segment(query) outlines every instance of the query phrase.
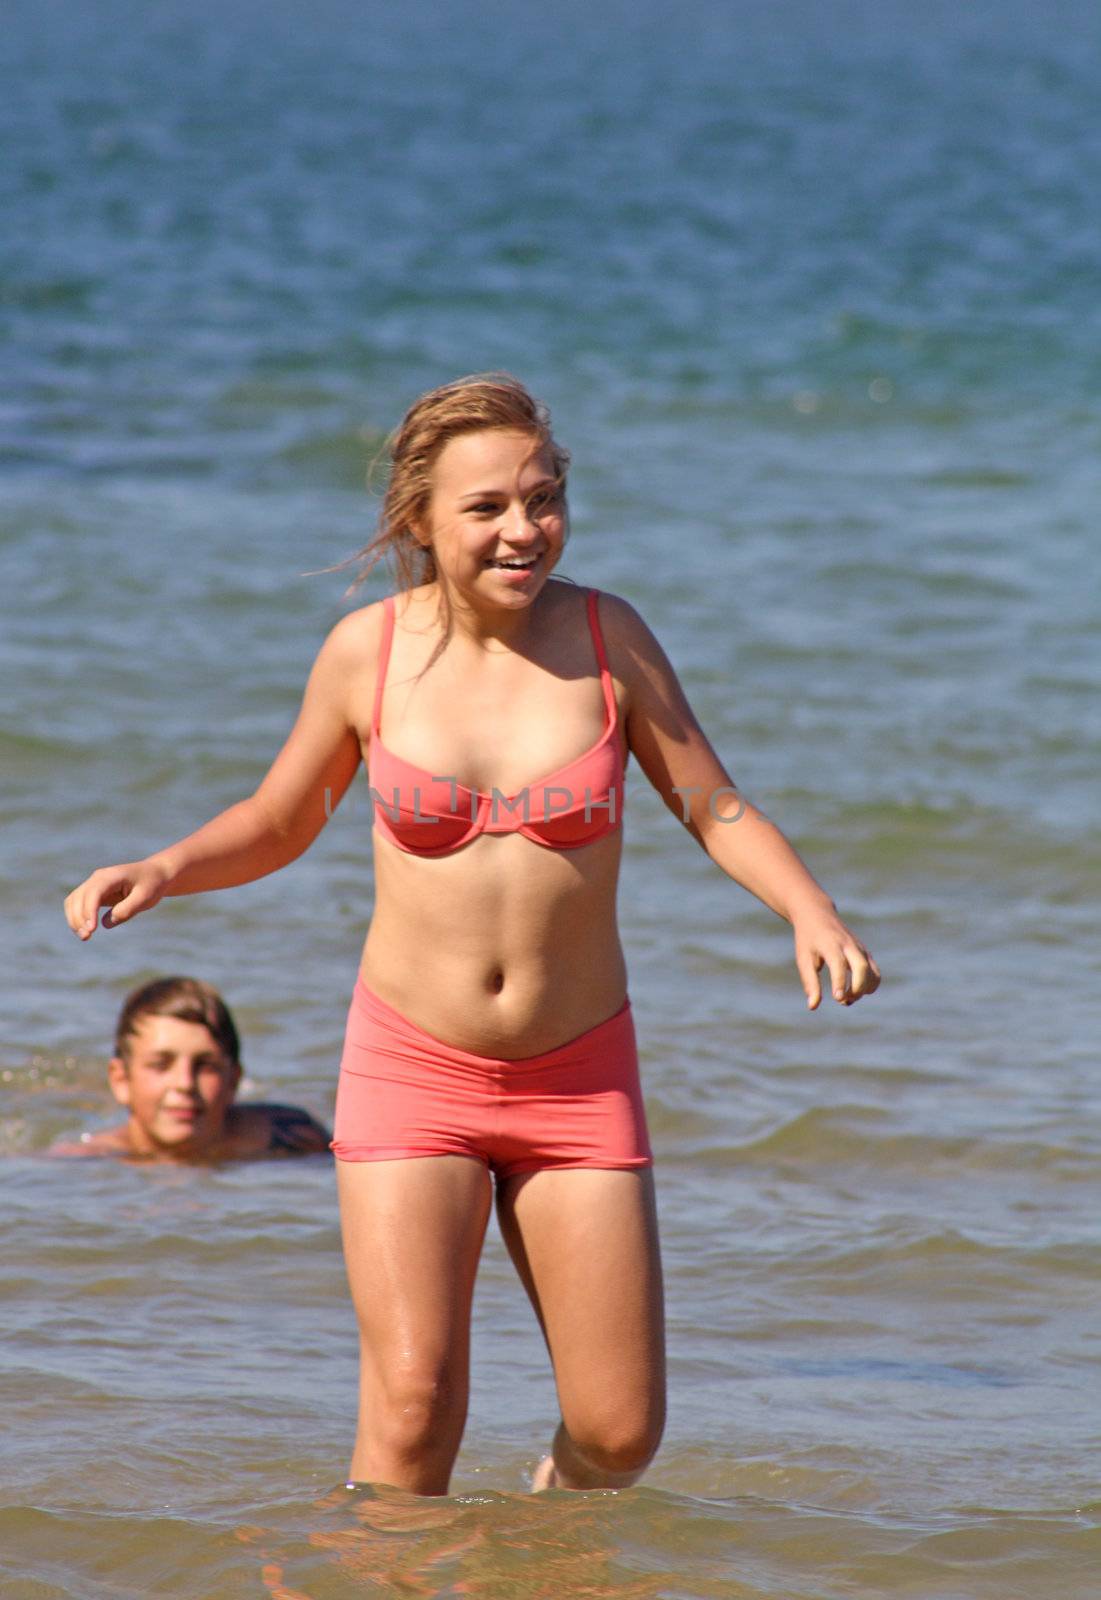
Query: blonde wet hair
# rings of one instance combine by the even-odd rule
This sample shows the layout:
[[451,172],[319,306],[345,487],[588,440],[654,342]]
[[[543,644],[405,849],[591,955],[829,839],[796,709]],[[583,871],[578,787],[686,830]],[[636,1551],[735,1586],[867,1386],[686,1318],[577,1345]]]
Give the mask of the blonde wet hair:
[[434,552],[423,541],[435,463],[447,443],[462,435],[490,429],[502,429],[529,435],[534,450],[547,449],[559,488],[564,497],[570,454],[554,439],[548,407],[534,398],[519,380],[504,371],[466,376],[423,394],[409,409],[387,443],[389,470],[375,538],[352,559],[361,563],[353,587],[361,583],[380,560],[389,559],[400,590],[434,582],[437,578]]

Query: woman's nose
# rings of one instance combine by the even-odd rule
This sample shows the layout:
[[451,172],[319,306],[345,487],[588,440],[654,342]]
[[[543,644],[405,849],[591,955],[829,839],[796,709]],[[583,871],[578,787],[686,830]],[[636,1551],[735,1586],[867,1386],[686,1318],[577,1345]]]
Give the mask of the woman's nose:
[[506,532],[510,538],[524,540],[538,535],[539,530],[531,509],[526,503],[520,503],[510,508],[506,522]]

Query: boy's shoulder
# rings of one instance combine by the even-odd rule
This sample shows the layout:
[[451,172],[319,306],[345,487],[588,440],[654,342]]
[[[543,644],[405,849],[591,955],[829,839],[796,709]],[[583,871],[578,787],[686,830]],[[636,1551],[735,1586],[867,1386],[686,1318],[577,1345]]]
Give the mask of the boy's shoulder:
[[82,1134],[79,1139],[55,1143],[48,1152],[49,1156],[70,1157],[124,1156],[131,1153],[127,1127],[125,1123],[112,1128],[93,1133],[89,1132]]
[[328,1152],[331,1135],[326,1128],[302,1107],[274,1103],[233,1105],[227,1114],[224,1143],[224,1155],[231,1158],[265,1155],[292,1155]]
[[[223,1131],[214,1146],[189,1158],[200,1162],[304,1155],[329,1152],[329,1131],[303,1108],[275,1103],[262,1103],[253,1105],[232,1105],[227,1112]],[[76,1158],[111,1157],[143,1161],[151,1158],[134,1150],[127,1122],[113,1128],[81,1135],[79,1139],[57,1142],[48,1152],[51,1157]]]

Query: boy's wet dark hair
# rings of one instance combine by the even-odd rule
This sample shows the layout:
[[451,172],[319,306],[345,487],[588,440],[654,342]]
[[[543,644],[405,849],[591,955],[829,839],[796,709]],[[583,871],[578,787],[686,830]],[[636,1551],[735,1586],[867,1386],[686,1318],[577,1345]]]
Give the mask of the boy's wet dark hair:
[[229,1010],[216,988],[200,980],[183,976],[171,976],[154,980],[133,991],[124,1002],[117,1021],[115,1039],[115,1054],[126,1064],[129,1060],[130,1041],[145,1016],[166,1016],[206,1026],[230,1062],[239,1063],[239,1037]]

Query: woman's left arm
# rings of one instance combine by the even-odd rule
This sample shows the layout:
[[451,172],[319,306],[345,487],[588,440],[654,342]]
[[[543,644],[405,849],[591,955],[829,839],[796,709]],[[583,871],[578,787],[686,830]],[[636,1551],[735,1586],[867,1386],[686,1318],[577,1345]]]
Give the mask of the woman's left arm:
[[870,953],[839,917],[835,905],[780,830],[736,788],[696,720],[677,677],[659,643],[633,607],[615,596],[601,595],[601,617],[613,672],[626,688],[626,731],[629,748],[662,800],[720,868],[793,926],[796,962],[810,1010],[816,1009],[821,999],[820,969],[828,968],[834,998],[846,1006],[879,988],[881,973]]

